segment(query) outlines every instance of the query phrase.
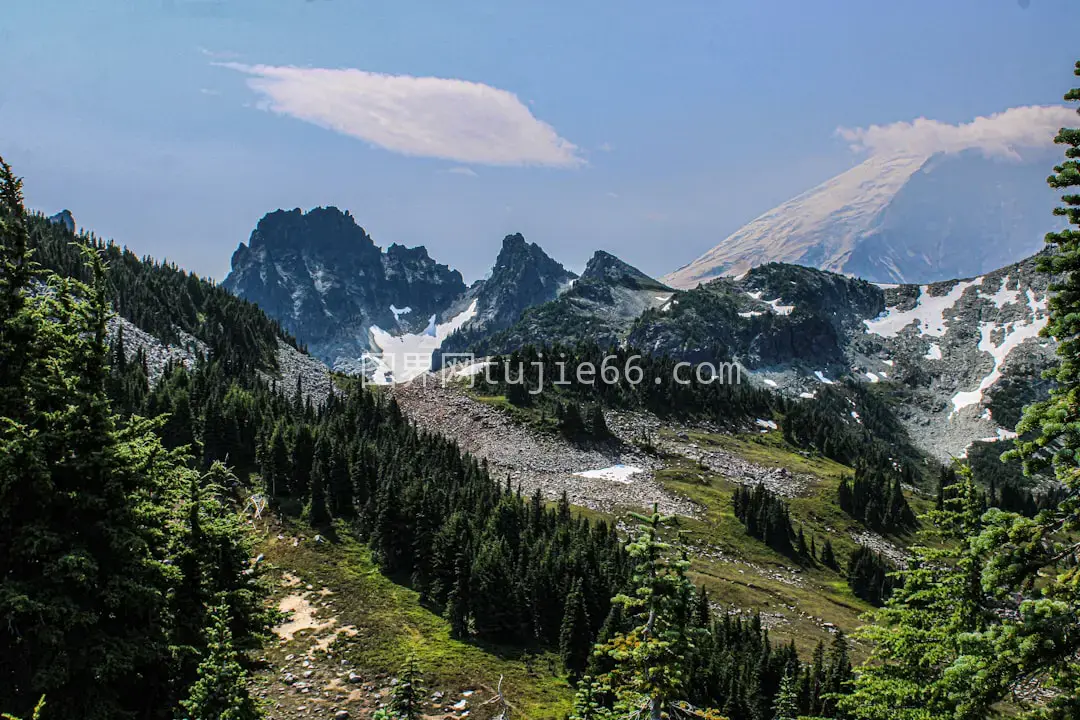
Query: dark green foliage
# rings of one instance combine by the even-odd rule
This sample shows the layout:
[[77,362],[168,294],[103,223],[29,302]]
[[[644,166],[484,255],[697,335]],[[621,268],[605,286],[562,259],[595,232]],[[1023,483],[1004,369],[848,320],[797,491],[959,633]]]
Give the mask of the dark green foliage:
[[882,605],[892,592],[894,581],[890,574],[896,571],[895,566],[882,555],[860,545],[850,556],[847,571],[847,581],[855,595],[877,606]]
[[838,565],[831,542],[831,539],[826,538],[822,547],[820,558],[822,565],[831,569],[838,569]]
[[192,687],[187,698],[180,703],[187,719],[194,720],[256,720],[263,716],[256,703],[247,691],[247,675],[235,646],[230,628],[231,618],[227,606],[210,607],[209,616],[210,625],[206,629],[206,653],[198,668],[198,678]]
[[422,707],[424,690],[421,684],[422,679],[416,655],[410,655],[406,660],[396,684],[392,689],[389,707],[389,716],[395,720],[419,720],[422,715]]
[[[151,400],[132,379],[144,371],[138,364],[118,367],[111,381],[106,329],[112,292],[99,247],[66,248],[64,258],[85,258],[74,273],[92,284],[39,271],[32,263],[30,232],[49,235],[40,218],[28,218],[22,206],[20,184],[0,161],[0,442],[0,628],[0,705],[25,715],[44,693],[56,718],[166,718],[197,680],[196,668],[214,649],[204,630],[206,606],[222,604],[229,608],[234,641],[242,649],[266,629],[270,616],[261,608],[265,592],[249,562],[249,538],[218,485],[228,474],[217,467],[205,478],[191,468],[185,453],[166,449],[152,431],[166,426],[137,418],[126,423],[114,414],[109,391],[131,407]],[[241,662],[236,690],[245,694]]]
[[799,447],[813,448],[823,455],[846,465],[855,466],[859,461],[874,467],[900,466],[902,474],[915,476],[914,469],[923,457],[913,445],[907,433],[886,401],[873,387],[849,379],[840,384],[824,386],[817,390],[815,399],[791,403],[785,411],[781,426],[785,440]]
[[563,618],[560,630],[559,647],[564,666],[572,678],[579,677],[585,669],[592,647],[592,635],[590,622],[583,592],[582,582],[579,577],[574,583],[566,601]]
[[856,465],[854,478],[843,477],[838,489],[838,504],[847,514],[872,529],[885,532],[899,532],[913,528],[919,524],[903,493],[903,484],[910,484],[914,478],[911,470],[906,467],[899,471],[891,466],[874,466],[861,461]]
[[[784,407],[784,401],[778,396],[744,382],[735,368],[711,382],[696,381],[697,366],[685,363],[676,369],[676,361],[669,358],[657,358],[630,348],[604,348],[592,342],[574,347],[558,345],[539,347],[527,346],[504,356],[496,356],[488,373],[477,376],[477,390],[484,395],[506,395],[515,404],[525,406],[521,396],[528,396],[527,404],[534,408],[547,408],[548,416],[558,416],[560,408],[570,404],[592,407],[588,432],[601,440],[607,427],[597,428],[596,406],[623,409],[644,409],[666,417],[706,419],[730,426],[757,417],[771,417],[774,407]],[[707,380],[712,376],[703,370],[702,377]],[[723,358],[708,358],[717,362]]]
[[[734,515],[745,527],[747,534],[764,542],[770,547],[785,555],[799,556],[799,546],[791,544],[795,534],[791,525],[789,509],[784,501],[759,483],[753,490],[745,486],[738,487],[733,494]],[[805,539],[802,543],[802,556],[806,557],[805,548]]]
[[92,248],[100,253],[107,267],[105,287],[106,300],[118,314],[165,342],[180,343],[184,333],[205,342],[212,356],[230,368],[259,367],[274,367],[278,340],[294,345],[295,341],[256,306],[197,276],[168,263],[159,263],[147,258],[139,258],[130,251],[90,235],[76,235],[40,216],[27,217],[28,243],[38,264],[62,276],[89,283],[91,275],[80,254],[80,244]]

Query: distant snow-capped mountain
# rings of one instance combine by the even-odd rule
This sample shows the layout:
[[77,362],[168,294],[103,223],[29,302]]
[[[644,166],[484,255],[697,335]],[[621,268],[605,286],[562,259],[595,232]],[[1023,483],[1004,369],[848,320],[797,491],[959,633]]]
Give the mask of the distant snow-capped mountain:
[[876,156],[761,215],[694,261],[662,279],[672,287],[689,288],[720,275],[735,276],[766,262],[788,262],[851,275],[878,282],[935,282],[949,278],[976,276],[1036,253],[1051,222],[1055,198],[1043,181],[1054,161],[1043,152],[1027,151],[1023,157],[998,158],[970,150],[950,154]]

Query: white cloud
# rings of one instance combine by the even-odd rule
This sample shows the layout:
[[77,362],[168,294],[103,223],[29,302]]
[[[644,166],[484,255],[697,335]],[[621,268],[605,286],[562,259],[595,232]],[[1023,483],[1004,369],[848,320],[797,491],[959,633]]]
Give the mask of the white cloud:
[[837,134],[852,144],[853,150],[869,152],[874,155],[894,155],[907,154],[928,155],[937,152],[951,153],[969,149],[978,149],[989,155],[1016,157],[1020,149],[1051,146],[1060,127],[1077,125],[1077,116],[1073,110],[1060,106],[1025,106],[1012,108],[986,117],[982,115],[967,123],[953,124],[922,118],[909,122],[898,122],[885,125],[873,125],[867,128],[838,128]]
[[575,145],[558,135],[551,126],[537,119],[513,93],[484,84],[456,79],[379,74],[355,69],[326,69],[221,63],[226,67],[249,75],[248,85],[263,97],[259,107],[348,135],[397,153],[493,165],[534,165],[574,167],[584,163]]
[[456,166],[458,167],[453,167],[446,170],[447,173],[462,175],[472,177],[477,177],[477,173],[469,167],[461,166]]
[[612,191],[610,191],[606,193],[607,197],[614,199],[616,199],[620,196],[618,194]]

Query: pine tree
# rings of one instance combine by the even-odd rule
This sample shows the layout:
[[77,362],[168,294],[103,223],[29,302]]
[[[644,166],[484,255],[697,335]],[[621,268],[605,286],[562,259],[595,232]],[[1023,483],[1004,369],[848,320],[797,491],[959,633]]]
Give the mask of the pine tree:
[[795,676],[787,672],[783,677],[773,708],[775,720],[798,720],[799,708]]
[[838,564],[834,552],[830,538],[826,538],[821,553],[821,561],[824,566],[833,569],[838,569]]
[[590,425],[593,438],[602,441],[611,438],[611,432],[606,422],[602,405],[598,403],[592,407],[590,415]]
[[978,493],[968,468],[962,468],[958,481],[952,484],[942,511],[931,513],[931,522],[948,542],[941,548],[916,547],[907,567],[899,572],[898,586],[887,604],[874,615],[875,622],[860,629],[857,635],[873,647],[873,654],[857,675],[851,693],[839,700],[839,707],[860,720],[926,720],[933,717],[951,720],[980,720],[990,715],[992,704],[1001,696],[1003,675],[985,661],[994,650],[988,638],[979,635],[997,621],[979,582],[985,557],[975,549],[982,524]]
[[423,690],[421,683],[422,678],[419,668],[419,662],[415,653],[410,653],[403,666],[397,684],[393,687],[389,704],[390,716],[395,720],[419,720],[422,714]]
[[[1047,234],[1048,251],[1039,257],[1039,269],[1051,275],[1048,322],[1040,334],[1057,339],[1058,365],[1045,374],[1054,383],[1048,399],[1028,407],[1016,429],[1020,436],[1014,455],[1023,459],[1026,473],[1051,468],[1066,491],[1065,498],[1033,519],[991,510],[992,520],[983,534],[982,547],[994,550],[983,577],[983,586],[994,588],[1001,601],[1019,597],[1017,625],[999,633],[994,657],[1014,659],[1012,673],[1047,674],[1060,692],[1050,705],[1067,714],[1080,706],[1080,668],[1075,661],[1075,642],[1066,639],[1080,636],[1080,590],[1076,567],[1076,534],[1080,529],[1080,388],[1080,191],[1080,127],[1062,128],[1054,140],[1065,147],[1065,159],[1048,179],[1049,186],[1065,193],[1054,214],[1067,220],[1067,228]],[[1080,86],[1065,94],[1065,101],[1080,102]],[[1080,61],[1073,72],[1080,77]]]
[[596,652],[613,658],[614,667],[603,679],[603,685],[615,696],[615,711],[627,714],[641,714],[653,720],[659,720],[665,714],[685,705],[689,679],[687,669],[691,666],[702,631],[694,623],[695,589],[684,573],[689,561],[672,556],[672,546],[661,539],[661,531],[672,518],[660,515],[655,507],[651,516],[632,514],[640,523],[637,538],[626,547],[629,555],[637,561],[633,577],[634,593],[617,595],[611,602],[624,607],[633,627],[627,632],[621,633],[596,648]]
[[326,490],[331,470],[331,451],[328,440],[324,435],[320,435],[314,450],[314,457],[310,477],[310,498],[307,510],[308,521],[316,528],[325,527],[329,522],[330,518],[327,506]]
[[577,577],[566,600],[559,638],[559,650],[564,665],[572,679],[576,679],[584,672],[592,646],[592,641],[589,618],[583,595],[581,579]]
[[220,605],[211,608],[209,612],[210,625],[207,629],[207,653],[198,668],[198,679],[191,688],[188,697],[180,703],[188,720],[257,720],[263,716],[255,701],[247,691],[247,675],[239,660],[239,654],[233,643],[229,612],[226,606]]
[[58,717],[105,718],[124,714],[145,698],[162,697],[167,690],[162,670],[167,652],[161,600],[169,593],[167,572],[154,552],[164,523],[163,511],[150,502],[157,485],[172,468],[154,460],[160,446],[141,422],[118,430],[105,391],[108,377],[106,327],[108,314],[103,263],[95,251],[85,255],[94,285],[48,277],[49,290],[29,296],[31,271],[20,185],[0,159],[0,338],[0,526],[0,675],[0,705],[25,714],[44,693]]

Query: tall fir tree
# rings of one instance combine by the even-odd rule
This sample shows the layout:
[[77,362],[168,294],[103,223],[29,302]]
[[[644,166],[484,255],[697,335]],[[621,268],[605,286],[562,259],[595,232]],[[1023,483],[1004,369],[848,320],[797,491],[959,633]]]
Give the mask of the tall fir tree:
[[263,715],[258,705],[248,691],[248,677],[240,661],[238,652],[233,643],[228,606],[220,605],[211,608],[208,614],[210,624],[206,630],[207,640],[207,653],[198,668],[198,678],[191,688],[189,695],[181,703],[185,720],[259,720]]
[[976,549],[978,536],[983,527],[981,502],[970,471],[963,467],[940,511],[931,512],[930,521],[938,541],[932,546],[916,546],[907,567],[898,573],[898,585],[888,603],[874,615],[875,622],[860,629],[857,635],[874,649],[869,661],[858,671],[852,692],[840,700],[840,707],[859,720],[929,720],[936,717],[951,720],[975,720],[987,717],[1002,691],[1001,680],[1006,674],[988,671],[983,659],[993,651],[992,644],[982,633],[996,623],[994,610],[980,583],[986,555]]
[[[619,594],[612,602],[623,607],[631,628],[596,648],[595,653],[609,656],[615,666],[602,679],[602,691],[614,697],[614,712],[657,720],[672,712],[685,711],[689,683],[688,670],[693,665],[698,643],[705,633],[694,623],[696,592],[685,572],[689,563],[685,558],[675,556],[673,547],[660,535],[672,518],[660,514],[655,506],[652,515],[631,514],[640,522],[637,537],[626,548],[636,563],[632,581],[634,594]],[[582,715],[586,709],[579,707],[576,714]]]
[[[1027,473],[1050,468],[1064,489],[1062,500],[1032,518],[993,510],[982,540],[982,548],[993,551],[982,578],[983,588],[992,591],[1001,602],[1014,605],[1020,620],[1014,625],[1007,623],[993,633],[997,643],[994,658],[1014,657],[1016,671],[1045,677],[1056,690],[1048,712],[1080,714],[1080,666],[1075,659],[1080,649],[1080,545],[1075,541],[1080,528],[1080,191],[1080,127],[1061,128],[1054,141],[1065,148],[1065,159],[1048,179],[1049,187],[1063,192],[1062,203],[1053,213],[1067,221],[1065,229],[1047,234],[1048,251],[1039,258],[1039,269],[1051,275],[1048,307],[1050,316],[1041,334],[1056,338],[1058,362],[1045,376],[1054,382],[1048,399],[1028,407],[1016,429],[1021,437],[1010,456],[1022,457]],[[1080,102],[1080,88],[1073,88],[1063,97],[1067,102]],[[1080,77],[1080,62],[1076,63],[1074,74]]]
[[576,578],[565,603],[563,618],[560,629],[559,646],[560,653],[564,666],[573,680],[577,679],[585,671],[592,645],[592,635],[588,613],[583,593],[581,578]]

